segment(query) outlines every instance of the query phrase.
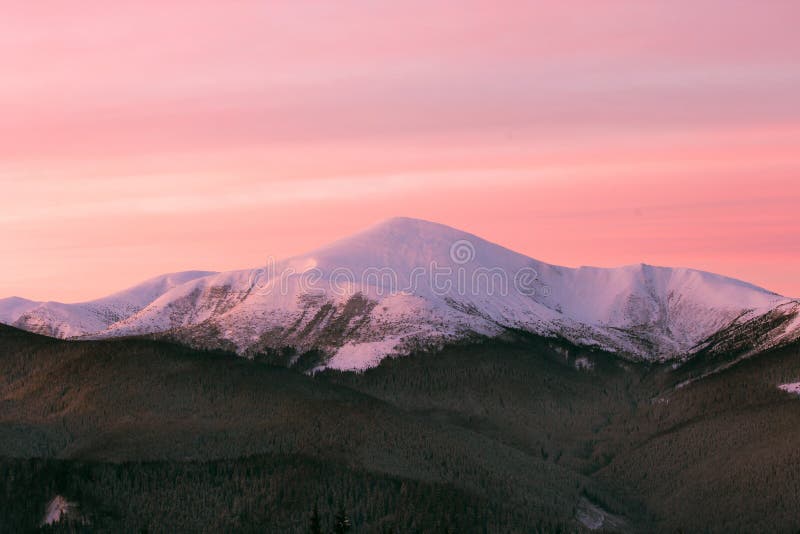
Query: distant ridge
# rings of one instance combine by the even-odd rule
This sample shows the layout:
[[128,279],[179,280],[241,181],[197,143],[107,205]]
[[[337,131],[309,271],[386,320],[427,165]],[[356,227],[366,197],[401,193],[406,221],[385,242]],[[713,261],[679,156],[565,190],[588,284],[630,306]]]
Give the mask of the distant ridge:
[[158,276],[104,298],[80,303],[68,304],[56,302],[39,302],[13,297],[0,300],[0,321],[34,332],[52,336],[65,338],[97,333],[141,310],[161,295],[173,288],[200,277],[207,276],[214,273],[210,271],[185,271]]

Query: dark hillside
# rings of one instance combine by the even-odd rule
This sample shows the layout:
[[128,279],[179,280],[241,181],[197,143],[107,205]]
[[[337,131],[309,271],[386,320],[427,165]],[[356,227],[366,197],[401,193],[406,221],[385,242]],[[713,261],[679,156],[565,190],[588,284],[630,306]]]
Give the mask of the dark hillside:
[[762,354],[680,388],[686,371],[668,366],[632,364],[605,353],[579,349],[567,343],[528,336],[478,342],[386,361],[363,374],[328,372],[313,376],[224,353],[198,352],[174,344],[138,339],[66,343],[0,326],[0,464],[5,480],[0,526],[36,527],[48,500],[59,494],[80,506],[73,518],[101,530],[198,531],[241,530],[304,531],[314,502],[327,522],[343,504],[359,531],[547,532],[559,528],[572,532],[599,521],[612,531],[793,531],[800,527],[796,510],[800,509],[800,398],[778,390],[777,384],[800,381],[800,347],[792,346]]

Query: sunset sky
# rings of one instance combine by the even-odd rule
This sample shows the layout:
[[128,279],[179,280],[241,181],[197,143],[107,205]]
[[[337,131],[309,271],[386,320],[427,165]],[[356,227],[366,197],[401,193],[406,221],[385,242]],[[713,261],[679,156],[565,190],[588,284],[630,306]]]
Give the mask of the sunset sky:
[[741,278],[786,295],[800,297],[800,3],[796,0],[550,1],[244,1],[174,0],[50,2],[4,1],[0,33],[0,295],[67,301],[95,298],[164,272],[191,269],[223,270],[261,266],[268,257],[298,254],[394,215],[417,217],[456,226],[551,264],[613,266],[638,262],[699,268]]

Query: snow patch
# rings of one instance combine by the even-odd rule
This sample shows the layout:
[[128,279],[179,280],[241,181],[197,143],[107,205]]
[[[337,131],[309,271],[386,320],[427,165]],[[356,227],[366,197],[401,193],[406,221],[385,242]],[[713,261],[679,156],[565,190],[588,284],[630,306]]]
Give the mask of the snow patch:
[[41,522],[41,526],[48,525],[52,525],[59,522],[75,508],[75,504],[68,501],[61,495],[57,495],[47,504],[45,514]]
[[329,361],[326,366],[328,368],[345,371],[360,371],[377,366],[384,357],[394,352],[400,340],[396,337],[390,337],[381,341],[358,343],[348,343],[341,347]]
[[800,395],[800,381],[795,383],[790,383],[779,385],[778,388],[788,393]]
[[627,522],[624,518],[611,513],[584,497],[580,497],[576,507],[575,518],[585,527],[589,530],[594,531],[602,529],[609,531],[619,531],[624,530],[627,526]]

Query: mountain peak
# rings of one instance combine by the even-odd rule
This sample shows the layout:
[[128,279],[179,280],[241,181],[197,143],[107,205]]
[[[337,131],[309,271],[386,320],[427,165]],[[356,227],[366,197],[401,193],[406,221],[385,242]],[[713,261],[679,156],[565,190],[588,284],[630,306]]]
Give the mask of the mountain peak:
[[48,304],[28,310],[34,303],[14,300],[0,301],[0,320],[35,331],[57,336],[86,335],[112,336],[167,333],[191,344],[222,347],[248,354],[289,347],[302,351],[315,349],[328,357],[320,365],[338,368],[362,368],[377,364],[386,355],[408,353],[418,347],[433,347],[474,336],[496,336],[510,329],[556,337],[646,360],[689,357],[699,347],[709,346],[720,332],[736,332],[760,328],[758,320],[772,326],[762,334],[761,348],[789,341],[800,335],[799,304],[746,283],[710,273],[640,264],[616,268],[583,267],[574,269],[544,263],[445,224],[407,217],[393,217],[314,251],[272,264],[270,268],[219,273],[187,272],[156,278],[104,299],[75,305]]
[[440,240],[466,238],[481,239],[476,236],[447,225],[421,219],[406,217],[393,217],[382,221],[350,236],[331,244],[332,246],[344,242],[359,240],[367,240],[377,245],[381,240],[390,244],[402,239],[411,240],[425,239],[429,240]]
[[394,217],[304,255],[289,259],[291,265],[312,265],[324,273],[344,270],[353,274],[356,279],[366,279],[365,274],[379,270],[396,279],[400,287],[415,287],[414,293],[430,297],[434,273],[440,269],[450,270],[450,277],[455,278],[461,273],[472,273],[477,270],[489,271],[498,269],[512,274],[526,267],[536,267],[540,262],[469,233],[440,223],[405,217]]
[[376,223],[371,227],[394,227],[400,229],[405,227],[436,226],[450,228],[449,226],[424,219],[405,216],[392,216]]

